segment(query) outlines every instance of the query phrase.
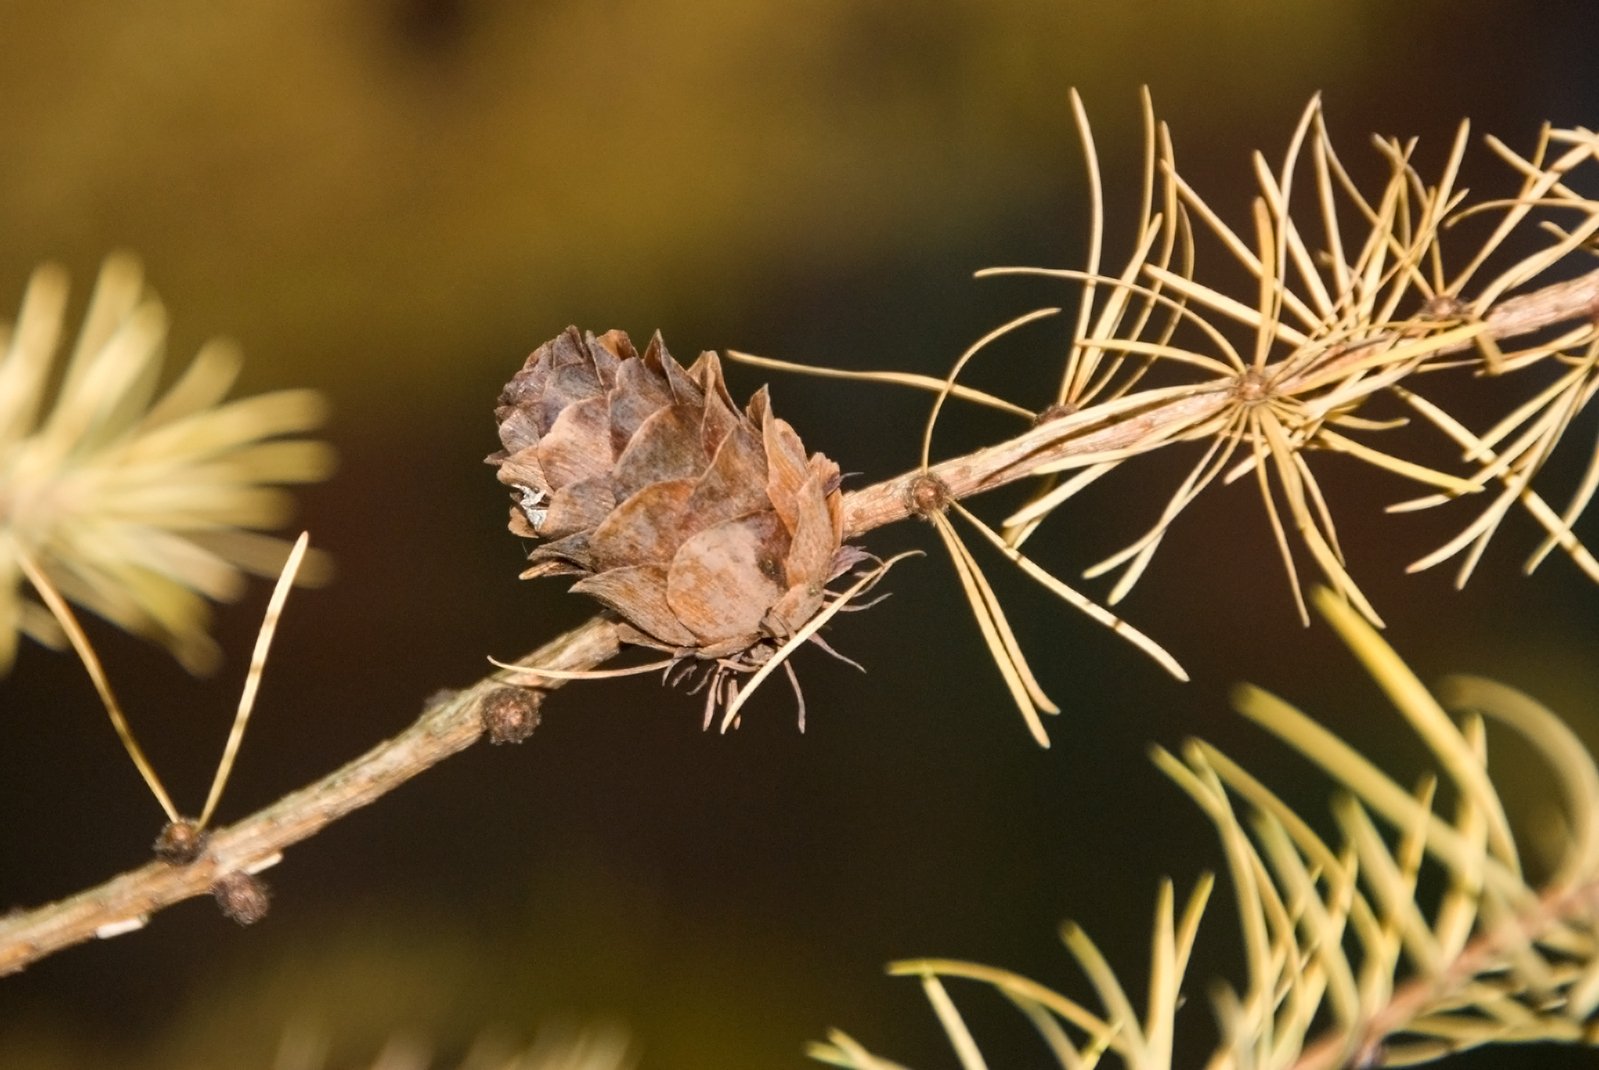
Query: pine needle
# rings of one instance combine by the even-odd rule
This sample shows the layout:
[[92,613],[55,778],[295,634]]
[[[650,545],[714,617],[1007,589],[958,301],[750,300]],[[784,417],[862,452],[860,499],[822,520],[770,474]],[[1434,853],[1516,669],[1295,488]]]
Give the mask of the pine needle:
[[1027,664],[997,598],[980,569],[943,513],[933,513],[929,518],[948,552],[991,657],[1000,671],[1015,704],[1022,715],[1035,741],[1043,748],[1051,745],[1038,714],[1041,709],[1054,714],[1059,710],[1042,691]]
[[1497,859],[1516,875],[1521,870],[1508,818],[1484,768],[1461,737],[1458,730],[1438,702],[1392,648],[1354,617],[1346,604],[1325,593],[1316,592],[1316,606],[1400,712],[1431,749],[1453,781],[1489,818],[1489,842]]
[[132,762],[170,821],[177,822],[180,817],[160,779],[139,744],[113,692],[100,660],[65,598],[60,594],[48,576],[28,554],[19,547],[13,547],[12,553],[24,574],[60,624],[85,668],[99,696],[116,733]]
[[202,829],[207,826],[229,777],[253,707],[277,625],[291,588],[308,549],[309,533],[303,531],[294,544],[268,603],[250,662],[235,718],[197,824]]
[[987,1064],[982,1056],[979,1048],[959,1012],[936,976],[928,973],[921,979],[924,993],[938,1018],[961,1064],[962,1070],[987,1070]]
[[816,613],[791,636],[784,640],[772,654],[751,676],[724,710],[720,730],[725,732],[734,724],[743,705],[762,683],[802,645],[835,616],[846,608],[852,599],[875,585],[892,566],[905,558],[918,555],[920,551],[906,551],[884,561],[864,575]]
[[1057,308],[1043,308],[1016,317],[985,334],[969,347],[957,360],[946,378],[944,387],[935,399],[924,429],[919,462],[924,469],[930,465],[930,457],[932,436],[945,400],[951,395],[957,379],[967,363],[987,346],[999,338],[1035,321],[1057,314],[1061,310]]
[[798,363],[729,350],[725,354],[730,360],[747,365],[799,374],[844,380],[863,381],[910,387],[936,393],[947,393],[952,397],[1028,419],[1034,415],[1030,410],[980,390],[947,380],[919,374],[890,371],[858,371]]
[[951,502],[952,507],[985,537],[997,549],[1029,576],[1045,586],[1048,590],[1131,643],[1152,658],[1178,680],[1187,681],[1188,675],[1172,655],[1143,633],[1070,587],[1007,544],[1001,536],[958,502]]

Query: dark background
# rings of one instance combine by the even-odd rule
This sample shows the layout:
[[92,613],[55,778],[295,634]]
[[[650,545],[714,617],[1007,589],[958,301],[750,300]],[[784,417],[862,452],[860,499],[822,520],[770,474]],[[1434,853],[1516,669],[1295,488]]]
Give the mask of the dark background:
[[[1246,219],[1251,150],[1278,157],[1308,97],[1319,89],[1346,159],[1370,162],[1368,134],[1420,135],[1423,163],[1439,160],[1461,117],[1527,150],[1541,122],[1591,125],[1599,112],[1598,31],[1590,5],[1239,0],[1223,3],[558,2],[300,0],[269,5],[0,3],[0,296],[12,308],[36,262],[66,262],[82,296],[107,250],[134,249],[172,313],[171,360],[224,332],[246,347],[245,391],[307,384],[330,395],[340,472],[301,494],[301,521],[337,560],[338,582],[291,599],[258,712],[219,817],[236,820],[408,724],[426,696],[544,641],[588,612],[556,582],[519,583],[523,547],[503,529],[505,497],[480,459],[493,448],[492,401],[529,350],[567,325],[662,332],[679,356],[724,347],[837,366],[942,372],[973,339],[1018,311],[1072,299],[1064,286],[968,277],[983,265],[1079,265],[1088,205],[1066,91],[1084,92],[1110,185],[1112,257],[1127,251],[1139,165],[1138,86],[1149,84],[1188,178],[1238,225]],[[810,728],[798,735],[784,687],[771,688],[729,737],[700,734],[697,700],[634,679],[562,690],[528,746],[473,749],[295,849],[269,877],[277,897],[268,921],[241,932],[202,900],[161,913],[143,933],[69,950],[0,983],[0,1065],[267,1068],[286,1030],[327,1038],[331,1065],[356,1065],[398,1033],[456,1052],[485,1029],[524,1039],[543,1023],[624,1022],[651,1068],[790,1067],[832,1025],[913,1066],[954,1065],[914,983],[881,976],[889,959],[938,954],[1004,965],[1086,998],[1054,929],[1068,915],[1084,923],[1133,987],[1141,986],[1156,879],[1170,873],[1182,893],[1221,857],[1203,820],[1146,761],[1146,746],[1203,733],[1316,809],[1325,788],[1227,711],[1226,687],[1245,678],[1280,691],[1367,748],[1413,764],[1386,708],[1324,626],[1299,629],[1252,487],[1221,489],[1180,526],[1124,610],[1189,666],[1194,682],[1177,686],[1123,644],[985,557],[1047,688],[1064,705],[1048,752],[1035,748],[1007,699],[934,536],[914,523],[874,534],[872,550],[929,549],[892,573],[893,598],[829,633],[869,674],[802,654]],[[1402,566],[1455,531],[1456,516],[1385,517],[1378,510],[1410,489],[1331,460],[1324,468],[1354,567],[1422,676],[1467,669],[1526,687],[1597,739],[1599,594],[1563,559],[1518,577],[1537,532],[1515,517],[1463,594],[1446,569],[1406,579]],[[123,756],[76,663],[30,645],[0,692],[0,903],[38,904],[143,862],[161,816]],[[147,748],[180,801],[204,796],[267,591],[260,583],[217,624],[229,660],[215,680],[191,681],[159,650],[103,628],[93,632]],[[918,393],[732,370],[737,396],[771,379],[778,411],[847,470],[880,479],[914,464],[927,398]],[[1144,528],[1182,468],[1131,466],[1034,537],[1038,556],[1068,577]],[[1226,885],[1213,902],[1180,1024],[1190,1065],[1208,1050],[1207,978],[1238,975]],[[998,350],[978,379],[1041,405],[1069,327],[1065,316]],[[999,1065],[1039,1066],[1042,1055],[990,992],[962,995]],[[946,453],[1009,429],[983,417],[944,439]],[[1502,180],[1499,164],[1474,151],[1466,184]],[[1573,478],[1592,424],[1574,432],[1562,479]],[[1538,1052],[1539,1065],[1586,1065],[1585,1053]]]

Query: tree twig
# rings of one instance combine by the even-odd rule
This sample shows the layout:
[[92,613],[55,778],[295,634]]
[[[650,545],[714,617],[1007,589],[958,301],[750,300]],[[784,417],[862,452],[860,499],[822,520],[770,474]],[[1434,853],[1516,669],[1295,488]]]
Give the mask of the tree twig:
[[[423,771],[475,742],[484,733],[483,714],[486,702],[507,685],[522,685],[535,704],[564,681],[536,675],[539,668],[567,672],[590,669],[609,660],[619,649],[614,623],[601,615],[552,640],[519,661],[520,670],[497,670],[468,688],[429,705],[413,725],[339,769],[233,825],[213,831],[196,860],[182,865],[155,861],[91,889],[33,909],[15,910],[0,919],[0,975],[11,974],[54,952],[99,936],[107,937],[142,927],[151,915],[177,902],[213,891],[230,875],[254,873],[275,863],[286,848],[310,837],[333,821],[380,798]],[[1103,420],[1074,420],[1069,427],[1045,423],[999,444],[935,465],[928,471],[942,480],[953,498],[964,498],[1024,478],[1049,461],[1124,448],[1166,425],[1198,423],[1228,403],[1228,389],[1220,386],[1173,400],[1121,407]],[[1598,271],[1499,303],[1485,318],[1483,334],[1498,340],[1528,334],[1576,319],[1599,316]],[[849,537],[918,514],[909,492],[919,469],[845,495],[844,526]],[[1324,363],[1317,374],[1360,359],[1378,339]]]
[[[1535,909],[1524,915],[1506,919],[1493,931],[1476,937],[1437,975],[1416,975],[1395,988],[1388,1002],[1360,1028],[1358,1039],[1352,1043],[1347,1028],[1330,1026],[1322,1036],[1308,1044],[1294,1061],[1292,1070],[1337,1070],[1338,1066],[1375,1067],[1382,1062],[1384,1045],[1403,1033],[1428,1008],[1435,1008],[1477,980],[1492,965],[1517,948],[1537,944],[1563,925],[1577,924],[1592,913],[1599,890],[1591,881],[1540,898]],[[1595,1032],[1578,1021],[1567,1019],[1563,1023],[1565,1036],[1550,1034],[1546,1038],[1572,1042],[1595,1043]],[[1357,1054],[1352,1061],[1347,1058],[1351,1049]],[[1475,1045],[1462,1042],[1461,1050]],[[1548,1026],[1548,1018],[1539,1023]]]
[[[97,936],[110,936],[140,928],[153,913],[186,899],[208,893],[227,875],[256,872],[275,863],[285,848],[310,837],[330,823],[378,799],[420,773],[475,742],[484,732],[482,710],[497,691],[527,673],[499,669],[469,688],[432,703],[410,727],[333,772],[235,824],[212,832],[206,847],[193,862],[180,866],[157,860],[86,891],[32,910],[15,911],[0,920],[0,975],[12,973],[49,954]],[[529,668],[572,670],[592,667],[616,655],[617,643],[613,622],[598,616],[545,644],[518,663]],[[547,677],[528,693],[536,702],[564,681]]]
[[[1065,434],[1055,423],[1045,423],[998,444],[933,465],[928,472],[942,480],[953,498],[962,499],[1029,476],[1042,464],[1075,456],[1115,452],[1133,445],[1163,425],[1197,425],[1227,406],[1231,389],[1220,384],[1215,389],[1124,411],[1101,422],[1076,422]],[[1572,320],[1599,318],[1599,269],[1579,277],[1499,302],[1486,316],[1481,336],[1499,340],[1528,335]],[[845,530],[852,536],[904,519],[912,510],[906,500],[911,481],[922,473],[914,471],[849,494],[845,500]],[[1317,368],[1318,376],[1332,376],[1341,364],[1356,364],[1371,349],[1392,337],[1374,339],[1365,346],[1350,349]],[[1436,351],[1437,357],[1471,348],[1475,339]]]

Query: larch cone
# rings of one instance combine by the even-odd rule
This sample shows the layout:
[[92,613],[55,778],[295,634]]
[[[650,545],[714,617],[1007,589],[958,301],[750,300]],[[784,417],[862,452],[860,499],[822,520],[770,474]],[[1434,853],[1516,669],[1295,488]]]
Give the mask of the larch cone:
[[733,674],[755,670],[824,606],[827,584],[867,555],[843,544],[839,466],[820,453],[808,454],[791,425],[773,414],[764,386],[741,411],[729,396],[718,356],[707,350],[686,370],[673,359],[657,333],[641,355],[621,330],[596,336],[573,327],[536,350],[504,388],[495,411],[502,450],[488,458],[512,493],[510,531],[538,541],[523,578],[567,574],[580,577],[571,589],[595,598],[622,619],[622,640],[716,663],[706,715]]

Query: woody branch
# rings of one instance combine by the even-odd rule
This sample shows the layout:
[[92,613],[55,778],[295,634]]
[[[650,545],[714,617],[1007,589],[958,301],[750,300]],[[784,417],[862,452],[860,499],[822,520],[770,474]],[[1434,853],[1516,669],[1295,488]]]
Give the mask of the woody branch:
[[[215,830],[197,859],[181,866],[157,860],[85,891],[33,909],[14,910],[0,920],[0,975],[19,971],[31,963],[80,942],[138,929],[154,914],[178,902],[217,890],[231,876],[256,872],[275,863],[285,849],[312,836],[332,822],[376,800],[485,735],[485,711],[508,685],[517,685],[531,704],[526,712],[534,717],[545,693],[562,685],[563,678],[538,675],[541,669],[564,674],[600,666],[619,652],[615,627],[607,617],[598,616],[520,658],[515,669],[498,669],[464,690],[429,705],[414,724],[339,769],[231,826]],[[929,474],[943,481],[952,497],[964,498],[1025,478],[1048,462],[1125,448],[1170,425],[1190,426],[1221,410],[1228,402],[1228,388],[1220,385],[1182,398],[1139,405],[1136,396],[1117,402],[1113,413],[1101,414],[1092,409],[1034,427],[1004,442],[845,494],[843,508],[845,532],[854,536],[911,516],[918,511],[908,493],[916,477]],[[1454,347],[1463,351],[1479,337],[1509,339],[1599,315],[1599,270],[1500,302],[1483,317],[1478,331]],[[1378,336],[1365,346],[1338,354],[1317,370],[1319,375],[1359,361],[1369,349],[1395,340]]]

